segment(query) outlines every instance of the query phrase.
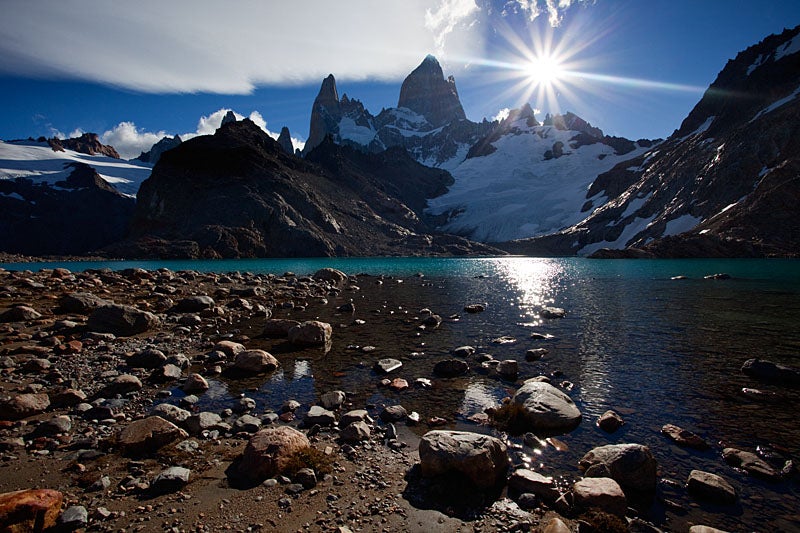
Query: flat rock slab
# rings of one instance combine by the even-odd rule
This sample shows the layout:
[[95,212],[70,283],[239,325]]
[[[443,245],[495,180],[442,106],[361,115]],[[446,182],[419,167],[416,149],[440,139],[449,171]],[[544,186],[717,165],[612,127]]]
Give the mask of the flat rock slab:
[[522,408],[522,420],[530,431],[542,430],[549,432],[566,432],[570,431],[579,425],[582,417],[580,411],[569,396],[550,384],[534,380],[527,380],[514,395],[511,401]]
[[689,431],[672,424],[667,424],[662,427],[661,432],[663,434],[679,445],[692,448],[699,450],[706,450],[710,447],[701,437]]
[[722,453],[723,459],[730,465],[744,470],[752,476],[774,482],[780,481],[782,475],[777,470],[753,453],[733,448],[725,448]]
[[528,469],[521,468],[514,471],[509,478],[509,487],[521,493],[531,493],[549,502],[555,501],[560,496],[553,477],[549,477]]
[[0,419],[9,420],[18,420],[44,412],[50,405],[50,400],[48,394],[44,393],[30,394],[32,393],[25,393],[0,400]]
[[468,432],[436,430],[427,433],[420,439],[419,450],[422,476],[429,477],[455,472],[462,474],[478,488],[491,488],[504,481],[509,462],[506,445],[499,439],[486,435]]
[[692,470],[687,481],[687,490],[693,496],[699,499],[720,504],[734,504],[737,499],[737,491],[727,480],[720,476],[715,474],[698,470]]
[[384,373],[389,373],[402,367],[402,362],[396,359],[390,358],[379,359],[375,364],[375,370]]
[[137,455],[151,453],[177,440],[188,438],[188,433],[170,422],[158,416],[150,416],[150,417],[132,422],[120,432],[118,442],[126,454]]

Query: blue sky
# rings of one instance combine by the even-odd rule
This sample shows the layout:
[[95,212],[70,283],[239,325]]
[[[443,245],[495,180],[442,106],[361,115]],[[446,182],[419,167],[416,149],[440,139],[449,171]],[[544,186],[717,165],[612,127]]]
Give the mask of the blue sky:
[[[0,139],[94,131],[126,155],[134,155],[162,135],[212,133],[226,108],[251,117],[274,134],[286,125],[300,141],[307,136],[311,105],[324,75],[335,74],[339,91],[361,100],[372,113],[396,105],[402,80],[430,52],[438,57],[446,74],[454,76],[467,116],[476,122],[527,102],[540,112],[572,111],[610,134],[636,139],[668,136],[682,121],[729,58],[768,35],[800,24],[800,0],[412,0],[377,2],[371,0],[282,2],[239,1],[235,3],[174,1],[108,2],[101,0],[46,1],[4,0],[0,34]],[[549,56],[559,69],[550,83],[531,75],[527,65],[540,56]]]

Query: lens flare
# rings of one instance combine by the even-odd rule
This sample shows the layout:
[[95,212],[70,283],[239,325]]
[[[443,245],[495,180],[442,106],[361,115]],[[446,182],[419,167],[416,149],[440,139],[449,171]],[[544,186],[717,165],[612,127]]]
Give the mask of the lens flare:
[[556,82],[560,81],[563,70],[561,66],[560,62],[557,58],[550,56],[540,56],[535,58],[525,65],[524,70],[527,75],[529,82],[535,84],[549,85]]

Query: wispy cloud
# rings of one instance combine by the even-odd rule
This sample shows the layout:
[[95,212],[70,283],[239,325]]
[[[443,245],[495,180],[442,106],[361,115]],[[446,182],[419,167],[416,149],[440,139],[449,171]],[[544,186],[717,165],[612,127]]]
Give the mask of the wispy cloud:
[[531,22],[546,12],[548,19],[548,23],[553,27],[558,27],[563,20],[565,12],[572,6],[576,4],[593,4],[596,0],[514,0],[519,8],[526,13]]
[[248,94],[258,85],[315,82],[332,71],[341,79],[400,79],[430,51],[446,54],[464,40],[460,39],[449,45],[449,38],[462,20],[476,11],[474,0],[407,0],[376,3],[372,0],[350,0],[345,4],[323,0],[306,0],[302,3],[253,0],[222,2],[207,0],[142,0],[135,2],[109,2],[105,0],[84,0],[78,4],[71,2],[32,2],[28,0],[4,0],[0,25],[0,72],[7,74],[85,80],[146,92],[205,92],[231,94]]
[[[149,150],[153,145],[165,136],[174,136],[164,131],[152,132],[139,129],[133,122],[125,121],[99,135],[102,143],[113,146],[123,158],[130,159],[138,156],[143,152]],[[191,132],[180,133],[181,138],[185,141],[197,136],[213,134],[220,126],[224,117],[232,109],[222,108],[208,115],[200,117],[195,131]],[[268,129],[267,123],[258,111],[253,111],[247,117],[274,139],[278,138],[279,134]],[[292,141],[295,148],[303,148],[305,141],[293,137]],[[83,129],[77,128],[68,137],[77,137],[83,134]],[[234,111],[237,120],[242,120],[246,116]]]

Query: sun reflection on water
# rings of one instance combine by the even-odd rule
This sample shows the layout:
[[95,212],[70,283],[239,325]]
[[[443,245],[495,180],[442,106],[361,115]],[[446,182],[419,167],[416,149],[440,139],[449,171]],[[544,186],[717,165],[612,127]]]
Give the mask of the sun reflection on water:
[[551,259],[529,258],[508,258],[495,264],[496,270],[499,276],[518,292],[514,304],[519,310],[519,318],[530,325],[537,325],[541,323],[539,313],[542,307],[557,305],[558,286],[563,274],[563,266]]

